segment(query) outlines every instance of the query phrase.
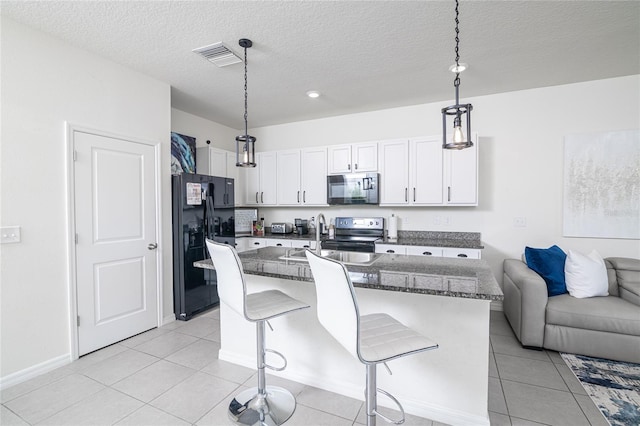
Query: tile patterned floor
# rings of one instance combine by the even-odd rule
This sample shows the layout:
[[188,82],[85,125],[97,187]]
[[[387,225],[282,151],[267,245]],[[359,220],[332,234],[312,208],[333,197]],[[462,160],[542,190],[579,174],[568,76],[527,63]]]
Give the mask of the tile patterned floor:
[[[219,350],[219,313],[217,309],[186,322],[175,322],[161,328],[152,330],[88,355],[71,364],[5,390],[0,395],[0,425],[151,425],[187,425],[208,426],[231,425],[226,413],[229,396],[255,384],[255,371],[210,357]],[[501,311],[491,311],[491,346],[489,376],[489,412],[492,425],[515,425],[607,426],[606,422],[557,352],[522,349]],[[291,426],[362,425],[365,421],[362,402],[333,393],[270,376],[268,383],[286,387],[297,397],[297,410],[287,424]],[[406,425],[442,426],[439,422],[408,415]]]

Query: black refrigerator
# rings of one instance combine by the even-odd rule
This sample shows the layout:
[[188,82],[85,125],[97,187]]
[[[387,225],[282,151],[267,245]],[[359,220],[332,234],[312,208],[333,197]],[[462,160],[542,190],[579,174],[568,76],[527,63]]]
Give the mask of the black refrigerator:
[[178,320],[189,320],[193,315],[206,310],[219,304],[216,273],[212,270],[194,267],[193,262],[209,258],[205,242],[207,238],[235,246],[234,206],[234,179],[193,174],[172,175],[172,204],[174,295],[174,312]]

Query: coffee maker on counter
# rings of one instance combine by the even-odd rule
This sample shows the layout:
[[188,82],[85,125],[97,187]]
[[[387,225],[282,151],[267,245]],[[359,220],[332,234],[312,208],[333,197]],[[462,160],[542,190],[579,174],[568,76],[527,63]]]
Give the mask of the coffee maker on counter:
[[295,223],[297,235],[305,235],[309,233],[308,225],[308,221],[309,220],[296,218]]

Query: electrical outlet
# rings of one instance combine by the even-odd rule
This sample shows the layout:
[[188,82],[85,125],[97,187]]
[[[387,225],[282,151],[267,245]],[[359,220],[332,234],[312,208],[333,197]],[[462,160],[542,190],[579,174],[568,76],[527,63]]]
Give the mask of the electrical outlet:
[[527,222],[526,217],[514,217],[513,221],[514,227],[519,227],[523,228],[527,226]]
[[4,244],[9,243],[19,243],[21,239],[20,230],[20,226],[10,226],[6,227],[0,227],[0,243]]
[[442,222],[442,218],[440,216],[436,216],[434,219],[434,225],[440,225]]
[[445,216],[443,219],[443,225],[448,226],[451,224],[451,217],[449,216]]

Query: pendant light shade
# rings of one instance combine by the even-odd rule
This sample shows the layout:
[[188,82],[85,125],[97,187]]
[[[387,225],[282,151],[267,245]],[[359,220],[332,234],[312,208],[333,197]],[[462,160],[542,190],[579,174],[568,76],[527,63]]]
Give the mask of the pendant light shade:
[[244,116],[245,130],[244,134],[236,137],[236,166],[241,167],[256,167],[255,154],[255,144],[256,138],[248,134],[248,124],[247,120],[248,114],[248,110],[247,71],[247,49],[252,46],[252,41],[248,39],[239,39],[239,45],[244,48],[244,62],[245,66],[244,73],[244,92],[245,96],[244,101]]
[[[450,68],[457,74],[454,80],[455,94],[455,104],[442,109],[443,135],[443,149],[463,149],[474,146],[471,140],[471,112],[474,107],[470,104],[460,104],[459,97],[460,73],[464,70],[466,66],[461,66],[459,52],[459,30],[458,26],[459,22],[458,0],[456,0],[456,7],[455,30],[456,34],[455,43],[455,65]],[[450,137],[446,136],[448,129]]]

